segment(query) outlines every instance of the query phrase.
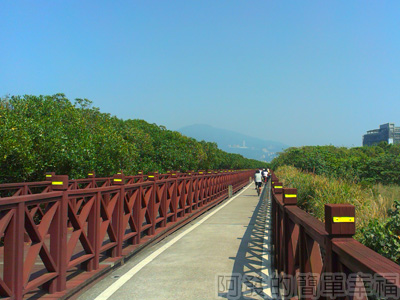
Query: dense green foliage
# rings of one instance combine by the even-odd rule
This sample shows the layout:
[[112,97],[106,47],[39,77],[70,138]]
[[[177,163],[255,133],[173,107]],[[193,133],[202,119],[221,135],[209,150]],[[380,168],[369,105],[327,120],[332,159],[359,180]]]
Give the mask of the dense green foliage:
[[276,170],[279,178],[283,181],[286,186],[294,187],[298,189],[299,206],[323,221],[324,217],[324,203],[349,203],[355,205],[356,209],[357,231],[355,238],[375,251],[400,264],[400,255],[398,250],[400,246],[400,186],[400,145],[390,145],[383,142],[375,146],[349,148],[329,146],[308,146],[297,148],[288,148],[271,162],[272,168]]
[[382,255],[400,264],[400,251],[399,253],[400,245],[400,201],[396,200],[394,203],[393,208],[389,210],[387,219],[383,220],[376,218],[371,220],[366,228],[361,228],[362,235],[361,242],[365,245],[369,247]]
[[59,174],[68,174],[72,178],[86,177],[88,171],[93,170],[100,176],[109,176],[121,169],[127,174],[135,174],[138,170],[163,172],[170,169],[185,171],[201,169],[239,169],[265,167],[265,163],[247,159],[240,155],[227,153],[219,149],[216,144],[203,141],[199,142],[192,138],[184,136],[178,132],[168,130],[164,127],[148,123],[142,120],[123,120],[109,114],[100,112],[98,108],[93,107],[88,99],[77,99],[73,105],[62,93],[51,96],[16,96],[0,99],[0,183],[9,182],[42,180],[45,172],[53,171]]
[[324,205],[329,203],[334,204],[346,203],[354,205],[356,209],[356,233],[355,238],[365,245],[384,256],[400,264],[400,261],[400,225],[400,187],[395,185],[387,186],[380,184],[374,184],[364,185],[331,176],[317,175],[310,173],[301,171],[292,166],[282,166],[276,172],[279,180],[283,182],[284,186],[298,188],[298,206],[305,210],[320,220],[324,222]]
[[308,146],[297,148],[288,148],[271,162],[272,168],[276,169],[280,166],[291,165],[304,171],[311,172],[320,175],[324,175],[336,178],[340,178],[365,184],[377,183],[388,184],[400,184],[400,145],[390,145],[383,142],[378,145],[367,147],[359,147],[351,148],[328,146]]
[[320,220],[324,222],[324,205],[329,203],[332,204],[339,204],[348,203],[356,206],[357,220],[357,229],[361,228],[366,225],[371,217],[377,216],[381,212],[374,204],[375,197],[370,188],[365,188],[360,185],[340,179],[325,176],[302,172],[298,169],[291,166],[285,166],[279,168],[276,172],[279,179],[285,187],[292,187],[298,189],[298,206],[310,213]]

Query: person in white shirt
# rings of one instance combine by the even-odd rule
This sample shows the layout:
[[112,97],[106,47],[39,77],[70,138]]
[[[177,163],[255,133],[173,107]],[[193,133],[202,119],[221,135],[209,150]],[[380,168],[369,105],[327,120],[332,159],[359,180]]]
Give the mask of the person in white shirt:
[[262,174],[264,184],[265,183],[267,182],[268,171],[265,169],[263,169]]
[[262,181],[262,175],[260,171],[259,170],[255,172],[254,180],[255,182],[258,195],[259,195],[261,191]]

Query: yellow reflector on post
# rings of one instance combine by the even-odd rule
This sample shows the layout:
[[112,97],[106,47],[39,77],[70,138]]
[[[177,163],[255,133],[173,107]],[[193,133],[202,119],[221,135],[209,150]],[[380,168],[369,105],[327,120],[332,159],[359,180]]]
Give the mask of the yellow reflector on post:
[[46,178],[51,178],[53,176],[50,174],[46,174]]
[[154,176],[152,175],[148,175],[149,178],[154,178]]
[[89,176],[93,176],[93,173],[88,173]]
[[285,194],[285,198],[294,198],[298,196],[295,194]]
[[122,182],[122,179],[114,178],[114,182]]
[[333,222],[336,223],[354,223],[354,217],[333,217]]
[[65,184],[61,181],[54,181],[53,180],[52,185],[62,185]]
[[283,188],[283,186],[276,186],[273,188]]

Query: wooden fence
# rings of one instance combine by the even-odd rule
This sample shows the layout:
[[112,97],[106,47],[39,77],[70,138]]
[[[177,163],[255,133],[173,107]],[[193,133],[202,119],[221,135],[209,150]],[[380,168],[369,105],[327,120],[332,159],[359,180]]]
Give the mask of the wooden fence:
[[285,299],[367,299],[371,297],[394,299],[400,299],[400,266],[363,245],[354,239],[356,220],[355,209],[353,205],[345,204],[325,204],[325,224],[297,206],[297,189],[285,188],[276,176],[272,173],[272,209],[274,260],[277,271],[277,281]]
[[230,185],[234,193],[247,184],[254,171],[229,171],[225,170],[216,172],[176,173],[127,176],[121,173],[109,178],[95,178],[94,174],[87,179],[77,180],[69,180],[67,176],[47,174],[48,181],[31,183],[1,184],[0,189],[1,194],[0,207],[0,296],[6,299],[19,299],[50,293],[56,298],[61,297],[81,287],[115,264],[122,263],[124,258],[128,257],[143,246],[177,228],[229,196]]

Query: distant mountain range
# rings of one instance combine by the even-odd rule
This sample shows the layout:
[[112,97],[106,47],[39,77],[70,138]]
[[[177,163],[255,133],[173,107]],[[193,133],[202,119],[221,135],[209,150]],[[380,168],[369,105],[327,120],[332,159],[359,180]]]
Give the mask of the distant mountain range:
[[228,130],[213,127],[208,125],[198,124],[184,127],[178,130],[180,132],[184,135],[200,140],[204,140],[208,142],[216,142],[219,148],[224,151],[231,153],[237,153],[243,155],[244,157],[268,162],[272,160],[277,154],[289,146],[279,142],[260,139],[236,132]]

